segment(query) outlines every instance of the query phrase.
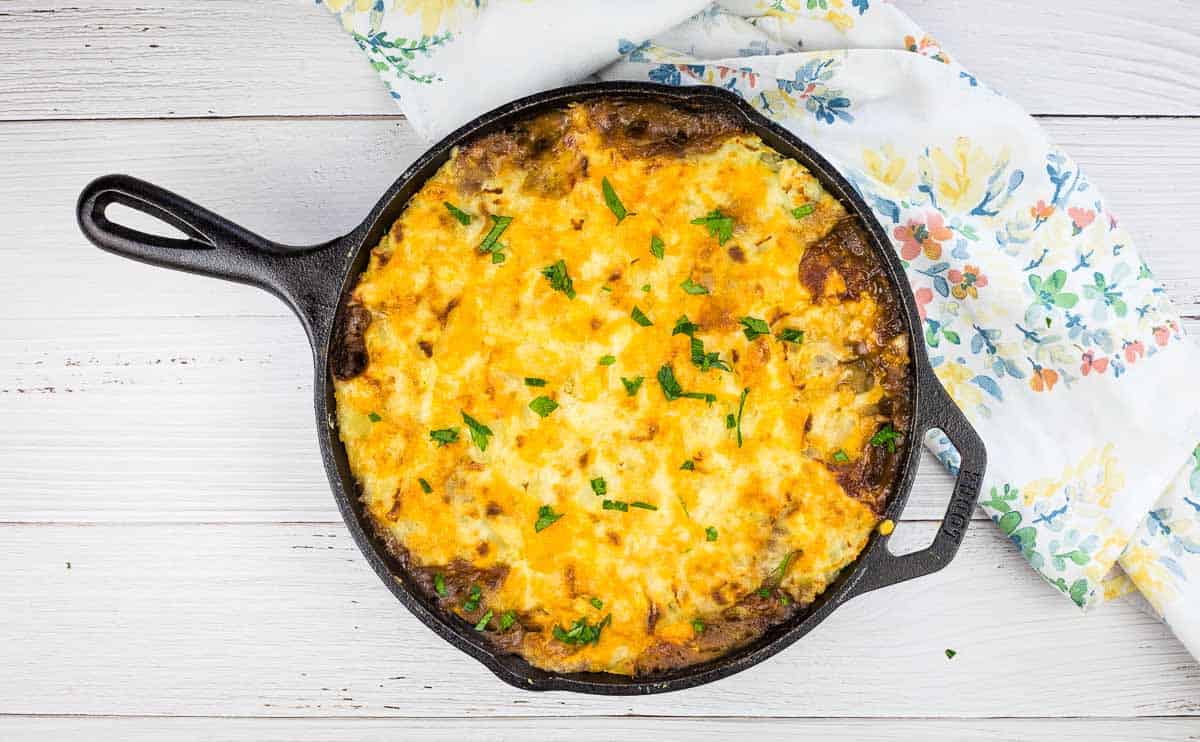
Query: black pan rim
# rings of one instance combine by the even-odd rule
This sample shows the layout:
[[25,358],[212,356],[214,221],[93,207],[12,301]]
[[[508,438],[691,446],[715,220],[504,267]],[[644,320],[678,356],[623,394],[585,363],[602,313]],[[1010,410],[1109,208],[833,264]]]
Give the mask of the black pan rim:
[[[837,607],[856,595],[937,571],[951,561],[964,537],[981,485],[987,457],[981,440],[938,382],[927,357],[915,301],[900,262],[881,224],[847,179],[802,140],[760,114],[737,94],[711,86],[679,87],[637,82],[607,82],[570,86],[528,96],[486,113],[455,131],[422,155],[391,185],[360,225],[344,237],[301,249],[271,242],[170,191],[126,175],[102,175],[83,189],[76,206],[76,218],[85,236],[102,250],[151,264],[254,285],[273,293],[290,306],[302,322],[312,346],[315,369],[314,397],[319,446],[332,492],[357,547],[398,600],[427,627],[514,687],[531,690],[561,690],[604,695],[642,695],[695,687],[740,672],[786,649],[823,620]],[[912,426],[903,444],[903,463],[882,517],[897,521],[911,491],[919,450],[916,441],[930,428],[940,428],[961,453],[961,466],[946,513],[930,547],[900,557],[887,551],[887,535],[875,531],[856,559],[806,611],[769,630],[749,644],[710,661],[651,676],[629,676],[601,673],[555,673],[538,669],[517,655],[501,653],[462,619],[442,613],[415,586],[366,515],[336,427],[329,357],[336,321],[375,244],[414,194],[462,141],[542,110],[593,97],[643,98],[681,105],[705,104],[739,113],[747,130],[760,136],[769,146],[807,167],[859,220],[899,296],[911,357]],[[127,227],[107,219],[106,208],[118,202],[180,229],[185,238],[167,238]]]
[[[337,500],[359,546],[395,596],[424,623],[512,686],[537,690],[560,690],[607,695],[641,695],[693,688],[740,672],[791,646],[849,597],[847,593],[868,554],[886,546],[876,532],[856,559],[801,617],[768,630],[761,638],[716,659],[667,673],[667,677],[617,675],[606,673],[554,673],[537,668],[514,655],[502,654],[465,622],[428,605],[398,578],[394,558],[385,548],[382,557],[377,544],[384,540],[342,487],[337,487]],[[415,161],[382,197],[365,222],[377,232],[395,219],[384,216],[396,209],[396,199],[434,162],[440,167],[455,146],[542,110],[599,97],[655,99],[681,103],[711,103],[738,111],[750,131],[761,136],[765,131],[789,143],[795,152],[781,152],[809,168],[848,207],[870,234],[873,248],[885,257],[884,264],[905,308],[912,369],[910,380],[915,424],[922,405],[923,370],[932,376],[925,347],[910,320],[918,315],[911,290],[883,229],[853,187],[832,165],[802,140],[763,116],[736,94],[713,86],[675,87],[649,83],[609,82],[568,86],[520,98],[482,115],[449,134]],[[883,516],[896,521],[910,494],[920,448],[910,443],[904,453],[905,461]],[[324,396],[318,392],[318,419],[328,423],[326,435],[336,438],[331,383]],[[318,378],[328,378],[327,359],[333,338],[332,325],[318,354]],[[340,294],[344,300],[362,272],[348,264]],[[369,253],[377,240],[365,232],[353,254],[357,259]],[[345,481],[344,473],[327,456],[331,483]],[[356,485],[353,500],[359,499]]]

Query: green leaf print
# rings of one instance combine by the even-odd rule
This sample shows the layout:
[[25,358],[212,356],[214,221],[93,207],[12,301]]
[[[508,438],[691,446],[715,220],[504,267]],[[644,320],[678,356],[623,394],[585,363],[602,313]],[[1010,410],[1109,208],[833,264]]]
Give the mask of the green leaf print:
[[419,39],[409,39],[402,37],[388,38],[388,32],[382,31],[365,35],[354,32],[353,37],[356,42],[370,57],[373,68],[378,72],[393,71],[400,77],[416,83],[430,84],[442,78],[433,73],[421,74],[410,68],[418,53],[428,58],[434,49],[450,41],[452,35],[449,31],[430,36],[424,35]]
[[1076,294],[1062,291],[1067,279],[1067,272],[1060,269],[1051,274],[1048,278],[1044,279],[1036,275],[1029,275],[1029,284],[1037,296],[1037,300],[1048,309],[1056,306],[1067,309],[1074,307],[1080,298]]
[[1004,485],[1002,494],[995,486],[991,488],[989,500],[980,502],[981,506],[995,510],[1001,513],[1009,513],[1012,509],[1009,503],[1016,500],[1018,494],[1018,490],[1007,485]]
[[1054,555],[1055,559],[1069,559],[1077,565],[1082,566],[1090,561],[1090,557],[1086,552],[1076,549],[1069,552],[1057,554]]
[[1036,548],[1036,538],[1037,534],[1036,529],[1031,526],[1027,526],[1017,530],[1011,534],[1011,538],[1015,540],[1024,553]]
[[1083,607],[1088,589],[1088,584],[1086,580],[1081,578],[1075,581],[1071,586],[1068,593],[1073,602],[1079,607]]
[[1054,579],[1047,579],[1048,582],[1070,597],[1070,598],[1078,607],[1084,607],[1089,587],[1087,580],[1083,578],[1078,579],[1069,586],[1063,578],[1059,577]]

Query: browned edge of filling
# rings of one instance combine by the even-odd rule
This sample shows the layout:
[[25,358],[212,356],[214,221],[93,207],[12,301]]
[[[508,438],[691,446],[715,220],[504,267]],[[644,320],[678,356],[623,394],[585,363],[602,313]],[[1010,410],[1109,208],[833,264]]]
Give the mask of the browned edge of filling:
[[[558,109],[531,116],[460,145],[457,162],[459,191],[475,192],[507,163],[528,172],[521,190],[545,197],[562,197],[587,175],[587,158],[578,154],[566,110]],[[748,131],[743,117],[725,107],[711,104],[666,103],[616,97],[579,102],[605,142],[629,159],[684,156],[689,153],[711,151],[728,137]],[[854,300],[866,292],[880,307],[875,330],[881,347],[905,333],[905,311],[883,261],[856,216],[848,216],[823,238],[808,247],[798,264],[798,278],[816,298],[824,295],[826,277],[836,269],[847,287],[838,300]],[[903,463],[911,421],[911,354],[907,366],[897,366],[865,349],[847,364],[851,383],[873,385],[878,377],[886,392],[876,412],[890,418],[895,429],[905,435],[904,444],[893,453],[881,446],[866,444],[863,455],[848,463],[826,462],[846,492],[871,507],[877,515],[882,514]],[[771,628],[796,618],[812,604],[792,601],[769,580],[722,611],[718,620],[706,619],[704,630],[686,645],[663,640],[649,647],[638,659],[634,676],[665,672],[712,660],[753,642]],[[372,518],[374,530],[430,603],[438,606],[446,616],[475,621],[497,607],[489,605],[488,595],[498,590],[508,571],[507,564],[478,569],[462,558],[445,565],[421,565]],[[342,381],[359,376],[370,364],[364,337],[371,320],[369,311],[357,303],[349,303],[334,333],[330,357],[330,372]],[[498,632],[496,612],[483,636],[503,653],[520,654],[526,634],[548,632],[533,614],[516,612],[511,627]],[[473,587],[479,587],[476,609],[465,611]],[[445,595],[435,588],[439,574]]]

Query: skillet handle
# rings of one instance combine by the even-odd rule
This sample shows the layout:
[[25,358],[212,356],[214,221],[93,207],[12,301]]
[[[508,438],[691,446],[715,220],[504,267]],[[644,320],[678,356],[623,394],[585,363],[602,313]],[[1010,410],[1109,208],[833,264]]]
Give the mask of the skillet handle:
[[944,432],[960,454],[960,462],[953,492],[939,528],[931,545],[923,550],[899,556],[893,555],[887,548],[887,536],[877,536],[883,543],[876,546],[867,557],[867,562],[859,572],[863,577],[850,586],[844,596],[844,600],[877,589],[933,573],[945,567],[955,555],[964,538],[979,496],[986,465],[986,451],[981,439],[931,371],[926,380],[919,383],[933,395],[916,426],[910,445],[918,445],[929,429],[936,428]]
[[[333,249],[347,238],[312,247],[298,248],[272,242],[166,189],[127,175],[105,175],[91,182],[82,192],[77,203],[76,216],[82,232],[95,245],[108,252],[150,264],[258,286],[283,299],[303,321],[311,338],[314,328],[331,318],[337,290],[338,257],[346,251]],[[182,231],[188,237],[181,239],[147,233],[113,222],[106,215],[107,208],[116,202],[153,217]]]

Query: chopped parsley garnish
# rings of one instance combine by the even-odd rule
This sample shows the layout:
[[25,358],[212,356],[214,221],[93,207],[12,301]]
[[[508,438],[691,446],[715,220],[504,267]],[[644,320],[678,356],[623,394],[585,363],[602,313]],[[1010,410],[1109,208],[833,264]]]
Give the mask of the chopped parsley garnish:
[[481,423],[469,415],[465,411],[460,410],[461,415],[470,430],[470,435],[473,443],[478,447],[481,452],[486,451],[488,444],[488,437],[494,435],[493,431],[487,426]]
[[644,376],[637,376],[630,380],[624,377],[620,378],[629,397],[635,396],[640,388],[644,380]]
[[506,261],[506,255],[502,252],[505,246],[501,243],[497,243],[497,249],[493,251],[491,260],[493,264],[500,264]]
[[652,504],[641,501],[636,501],[631,503],[630,502],[630,506],[636,508],[654,511],[658,511],[658,507]]
[[592,597],[589,601],[592,606],[598,610],[602,610],[604,605],[603,601],[596,597]]
[[691,336],[701,328],[696,324],[691,322],[686,315],[682,315],[677,320],[673,330],[672,335],[683,334]]
[[692,219],[691,224],[704,226],[708,232],[708,235],[717,237],[719,244],[723,245],[727,240],[731,238],[733,229],[733,218],[725,215],[719,209],[715,209],[703,217]]
[[683,291],[691,295],[706,295],[710,293],[708,289],[704,286],[695,282],[689,277],[682,283],[680,285]]
[[515,622],[516,618],[515,611],[509,610],[501,615],[499,622],[500,630],[505,631],[511,627]]
[[639,307],[635,305],[631,313],[631,318],[639,325],[643,327],[648,327],[654,324],[644,313]]
[[691,621],[691,625],[695,633],[698,634],[703,633],[705,629],[705,624],[700,618],[695,618]]
[[432,493],[433,489],[429,482],[423,478],[419,478],[418,482],[422,490],[427,494]]
[[472,216],[449,202],[445,200],[444,205],[453,217],[461,224],[465,226],[470,224],[473,218]]
[[949,659],[953,659],[957,654],[956,650],[951,649],[947,648],[945,651],[945,656]]
[[793,328],[785,328],[776,334],[776,338],[782,342],[797,344],[801,344],[804,339],[804,331]]
[[894,429],[890,423],[889,423],[874,434],[870,440],[870,444],[881,447],[886,446],[890,454],[896,452],[896,440],[900,438],[902,434]]
[[513,221],[513,217],[491,215],[492,227],[477,248],[480,254],[494,253],[503,250],[503,246],[499,244],[499,238]]
[[446,429],[431,430],[429,434],[431,440],[435,442],[440,447],[456,442],[459,437],[459,428],[448,428]]
[[610,286],[606,285],[601,287],[601,290],[605,292],[611,293],[613,290]]
[[797,219],[802,219],[812,215],[815,211],[816,205],[809,203],[793,208],[790,213]]
[[703,373],[713,368],[725,371],[732,371],[727,361],[720,360],[718,351],[709,352],[705,352],[703,341],[693,335],[690,338],[690,356],[692,363],[698,367]]
[[833,462],[841,464],[849,462],[849,457],[844,450],[840,449],[832,454],[831,458]]
[[753,340],[761,336],[770,334],[770,328],[766,321],[762,319],[750,316],[741,317],[739,321],[743,328],[743,332],[748,340]]
[[368,414],[368,419],[373,423],[381,422],[382,418],[377,412],[373,411]]
[[477,584],[472,584],[468,593],[468,597],[463,605],[463,609],[468,612],[474,612],[478,607],[482,596],[481,589]]
[[545,267],[541,270],[541,274],[546,278],[554,290],[562,292],[570,299],[574,299],[576,295],[572,280],[568,274],[566,265],[564,261],[560,259],[551,265]]
[[641,288],[642,292],[647,293],[651,292],[651,285],[647,283],[648,284],[643,284]]
[[671,335],[684,334],[690,338],[690,355],[692,363],[705,372],[712,368],[717,368],[724,371],[730,371],[731,369],[728,363],[719,359],[719,352],[705,352],[703,341],[695,337],[695,333],[699,330],[699,326],[689,320],[685,314],[677,319]]
[[773,586],[778,587],[784,578],[791,563],[799,551],[790,551],[771,574],[768,579]]
[[737,441],[739,449],[743,443],[743,436],[741,427],[745,405],[750,389],[746,386],[741,394],[736,420]]
[[615,356],[611,355],[604,355],[599,359],[598,364],[602,366],[608,366],[613,365],[616,361]]
[[602,503],[602,510],[615,510],[623,512],[628,512],[629,504],[623,501],[606,499]]
[[602,477],[598,477],[590,480],[590,486],[595,495],[600,496],[607,494],[607,481]]
[[442,597],[447,597],[449,593],[446,586],[444,577],[440,572],[434,575],[434,587],[437,594]]
[[585,617],[578,618],[570,628],[565,630],[556,624],[553,628],[552,634],[555,639],[561,642],[572,645],[589,644],[597,644],[600,639],[602,630],[611,623],[611,613],[595,625],[591,625]]
[[535,523],[535,532],[540,532],[556,522],[558,520],[562,518],[564,514],[555,514],[551,506],[545,504],[539,508],[538,517]]
[[650,251],[653,256],[660,260],[664,259],[665,251],[665,244],[661,238],[656,235],[652,235],[650,243]]
[[710,393],[690,392],[684,392],[675,377],[673,370],[670,365],[664,365],[658,371],[657,378],[665,396],[669,402],[680,398],[702,399],[711,405],[716,400],[716,396]]
[[726,429],[734,429],[736,426],[736,417],[732,412],[726,415],[725,425]]
[[486,629],[493,616],[493,611],[489,609],[474,626],[475,631],[481,632]]
[[558,408],[560,404],[546,396],[539,396],[530,402],[529,408],[544,418],[548,416]]
[[617,223],[620,224],[629,214],[606,176],[602,180],[602,190],[605,203],[617,218]]
[[705,528],[706,541],[710,542],[714,542],[718,540],[718,529],[712,526],[710,526]]
[[679,470],[694,471],[695,469],[695,464],[693,459],[688,459],[683,462]]
[[541,378],[535,377],[525,377],[524,382],[526,386],[535,387],[542,387],[546,386],[546,380]]

